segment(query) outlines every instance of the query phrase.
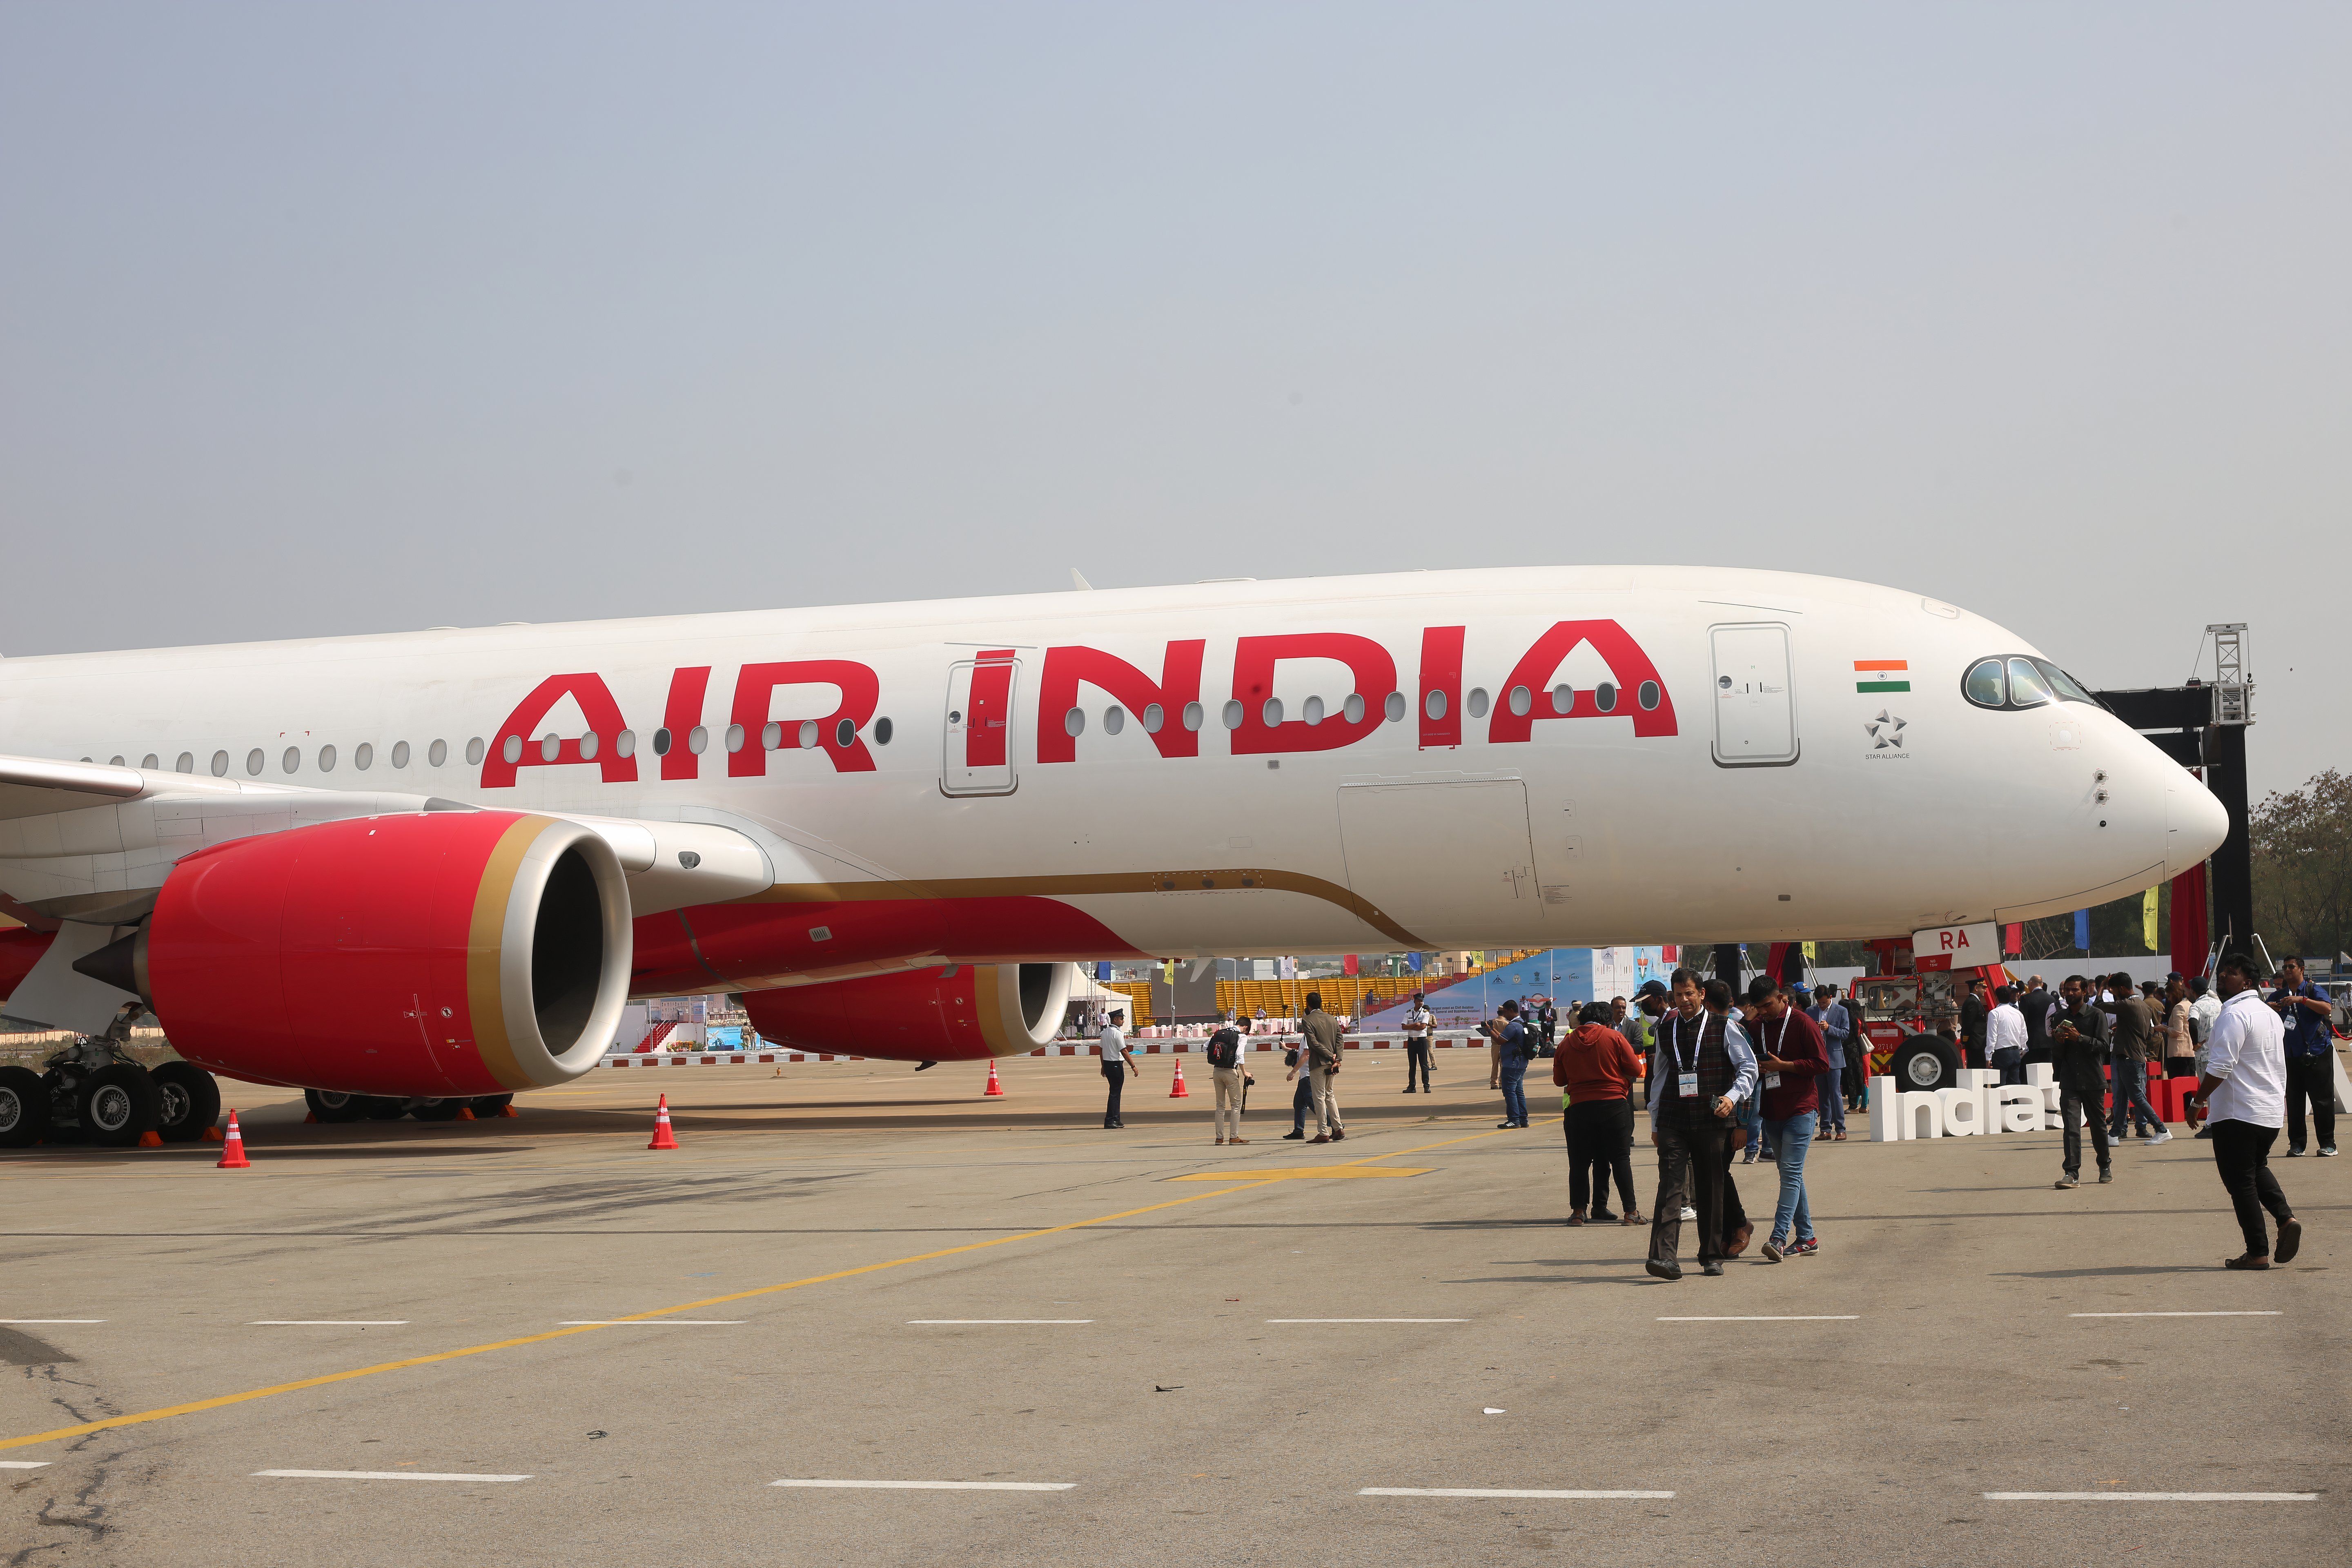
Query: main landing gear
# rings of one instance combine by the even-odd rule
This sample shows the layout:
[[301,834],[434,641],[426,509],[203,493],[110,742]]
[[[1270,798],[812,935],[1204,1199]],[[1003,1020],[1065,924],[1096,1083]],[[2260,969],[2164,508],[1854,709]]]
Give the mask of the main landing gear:
[[170,1061],[151,1070],[133,1059],[123,1047],[128,1019],[104,1036],[83,1037],[47,1058],[39,1073],[16,1066],[0,1067],[0,1149],[78,1140],[101,1147],[135,1147],[152,1131],[168,1142],[194,1142],[218,1118],[219,1090],[210,1073],[184,1061]]
[[408,1117],[425,1122],[451,1121],[468,1110],[477,1120],[497,1116],[511,1103],[512,1094],[441,1099],[378,1096],[313,1089],[303,1091],[311,1115],[322,1124],[369,1121],[388,1121]]

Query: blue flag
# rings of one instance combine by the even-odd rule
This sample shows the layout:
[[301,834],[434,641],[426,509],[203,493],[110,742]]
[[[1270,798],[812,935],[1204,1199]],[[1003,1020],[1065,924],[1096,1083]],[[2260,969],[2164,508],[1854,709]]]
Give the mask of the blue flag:
[[1098,962],[1096,967],[1096,979],[1100,982],[1108,982],[1112,977],[1112,964],[1108,962]]
[[1423,959],[1420,952],[1411,952],[1404,956],[1411,973],[1419,973],[1423,968]]
[[2090,946],[2090,917],[2088,910],[2080,910],[2074,913],[2074,945],[2087,953]]

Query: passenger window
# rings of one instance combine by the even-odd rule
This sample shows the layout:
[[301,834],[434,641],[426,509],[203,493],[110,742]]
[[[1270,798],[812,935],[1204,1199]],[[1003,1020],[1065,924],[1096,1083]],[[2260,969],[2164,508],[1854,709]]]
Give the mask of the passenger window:
[[601,738],[597,732],[592,730],[584,733],[580,743],[580,756],[583,761],[593,761],[601,749]]
[[1351,725],[1361,723],[1367,710],[1366,700],[1361,693],[1351,693],[1345,700],[1342,710],[1345,721]]
[[743,746],[745,739],[745,730],[741,724],[730,724],[725,733],[724,742],[727,752],[730,753],[740,753]]
[[289,747],[282,755],[281,762],[283,771],[289,774],[298,773],[301,762],[301,753],[299,747]]
[[448,754],[448,746],[445,740],[437,739],[431,742],[427,752],[427,764],[437,769],[446,764]]
[[1637,699],[1641,706],[1645,711],[1657,710],[1662,699],[1662,689],[1655,680],[1644,680],[1638,689]]
[[125,765],[125,757],[121,754],[115,754],[109,759],[109,765],[119,767]]
[[469,766],[478,766],[486,753],[486,743],[482,738],[475,737],[468,741],[466,752],[467,762]]
[[1244,706],[1237,700],[1228,700],[1223,707],[1223,726],[1229,731],[1237,731],[1244,718]]
[[810,720],[801,722],[798,732],[798,744],[801,749],[814,749],[817,747],[820,738],[820,727],[817,721]]
[[782,729],[780,721],[771,721],[763,726],[761,738],[761,749],[765,751],[773,751],[781,748],[782,742]]
[[1325,716],[1326,709],[1323,700],[1318,696],[1310,696],[1303,704],[1301,716],[1305,723],[1310,727],[1318,726]]
[[1065,727],[1066,734],[1074,738],[1082,734],[1086,726],[1084,710],[1074,705],[1066,711]]
[[151,770],[156,770],[160,768],[160,759],[156,754],[149,753],[143,757],[141,765],[142,769]]
[[509,734],[502,743],[501,753],[503,761],[509,765],[520,764],[522,752],[522,738],[516,734]]
[[2008,660],[2008,676],[2011,706],[2021,709],[2044,705],[2053,700],[2051,691],[2032,661],[2021,657]]
[[1515,716],[1526,716],[1532,709],[1532,698],[1529,689],[1523,685],[1513,687],[1508,696],[1509,711]]
[[560,755],[562,744],[560,738],[554,733],[551,731],[541,737],[540,744],[541,756],[543,763],[554,763]]
[[391,766],[396,770],[405,770],[410,763],[411,751],[409,743],[404,741],[394,745],[391,754]]
[[671,731],[667,727],[658,728],[653,736],[652,745],[654,753],[657,756],[666,756],[671,748],[673,738]]
[[1595,704],[1599,711],[1604,714],[1612,712],[1616,704],[1618,694],[1617,689],[1612,683],[1602,682],[1595,689]]
[[1407,702],[1402,691],[1392,691],[1385,697],[1383,707],[1385,721],[1391,723],[1401,722],[1406,715]]
[[1125,713],[1122,708],[1117,705],[1111,705],[1106,709],[1103,718],[1103,727],[1106,734],[1116,735],[1122,731],[1125,721]]
[[372,743],[363,742],[355,749],[353,755],[353,764],[358,771],[368,771],[372,766],[373,756],[373,749]]
[[887,716],[875,719],[871,731],[874,742],[878,745],[887,745],[891,740],[894,730],[892,720]]
[[1467,707],[1468,716],[1474,720],[1485,717],[1489,708],[1488,693],[1482,688],[1474,688],[1469,694]]
[[1202,728],[1205,718],[1203,707],[1199,701],[1192,701],[1186,704],[1181,716],[1183,726],[1189,731],[1198,731]]
[[697,756],[702,754],[707,747],[709,736],[707,726],[696,725],[688,731],[688,743],[689,752]]
[[1142,714],[1142,724],[1146,733],[1158,734],[1164,726],[1164,710],[1160,703],[1148,704]]
[[1556,685],[1549,696],[1554,716],[1565,717],[1573,710],[1575,693],[1572,686],[1566,683]]
[[1424,704],[1424,710],[1428,719],[1433,721],[1441,721],[1444,718],[1448,706],[1445,693],[1442,690],[1433,689],[1427,695]]
[[1278,698],[1268,698],[1262,707],[1262,720],[1268,728],[1279,727],[1284,721],[1284,705]]
[[318,763],[320,772],[331,772],[336,764],[337,756],[336,748],[331,745],[320,747]]
[[249,752],[247,761],[247,770],[249,775],[257,776],[262,770],[265,760],[265,752],[257,747]]
[[184,752],[178,755],[174,766],[174,771],[183,774],[193,774],[194,761],[193,753]]
[[838,722],[835,732],[835,745],[841,749],[846,749],[854,743],[856,737],[855,724],[851,720],[845,718]]
[[225,751],[218,751],[213,756],[210,766],[210,772],[215,777],[226,776],[229,766],[229,754]]
[[2006,695],[2002,662],[1996,658],[1986,658],[1972,666],[1964,679],[1964,697],[1973,704],[1990,709],[2005,706]]
[[632,730],[625,729],[616,737],[615,747],[616,756],[625,759],[633,757],[636,747],[636,739]]

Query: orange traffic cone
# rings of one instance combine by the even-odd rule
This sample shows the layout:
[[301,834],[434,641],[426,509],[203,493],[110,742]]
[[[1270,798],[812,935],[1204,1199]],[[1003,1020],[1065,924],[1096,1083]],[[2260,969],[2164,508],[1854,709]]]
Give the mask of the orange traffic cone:
[[214,1126],[207,1126],[202,1130],[202,1141],[216,1142],[222,1142],[222,1134],[220,1130]]
[[646,1147],[650,1150],[674,1150],[679,1147],[673,1134],[670,1116],[667,1104],[667,1097],[665,1092],[661,1097],[657,1108],[653,1139]]
[[151,1129],[142,1133],[138,1146],[143,1148],[163,1148],[163,1142],[158,1131]]
[[251,1163],[247,1157],[237,1118],[237,1112],[232,1108],[226,1132],[222,1154],[215,1168],[248,1169]]
[[996,1060],[992,1059],[989,1064],[989,1073],[983,1097],[1003,1097],[1005,1092],[1001,1084]]
[[1169,1098],[1189,1098],[1189,1090],[1186,1086],[1184,1079],[1181,1060],[1180,1056],[1176,1060],[1172,1081]]

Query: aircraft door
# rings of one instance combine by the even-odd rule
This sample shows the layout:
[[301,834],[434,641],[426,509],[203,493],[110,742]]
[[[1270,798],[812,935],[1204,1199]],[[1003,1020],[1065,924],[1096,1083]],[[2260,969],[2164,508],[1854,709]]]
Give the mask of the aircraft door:
[[1711,628],[1715,692],[1714,760],[1726,767],[1788,765],[1798,760],[1801,747],[1793,698],[1789,629],[1784,624],[1721,625]]
[[1345,859],[1351,890],[1422,940],[1441,945],[1479,946],[1529,938],[1541,915],[1524,783],[1515,780],[1345,784],[1338,791]]
[[950,795],[1009,795],[1015,787],[1013,706],[1019,662],[1008,649],[981,653],[976,658],[950,665],[947,690],[941,784],[942,792]]

